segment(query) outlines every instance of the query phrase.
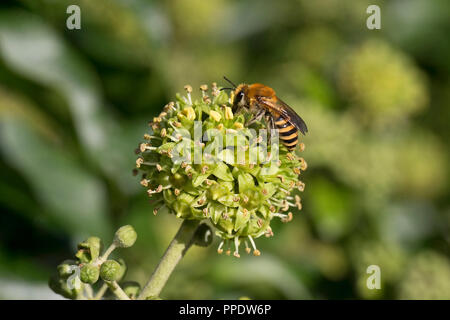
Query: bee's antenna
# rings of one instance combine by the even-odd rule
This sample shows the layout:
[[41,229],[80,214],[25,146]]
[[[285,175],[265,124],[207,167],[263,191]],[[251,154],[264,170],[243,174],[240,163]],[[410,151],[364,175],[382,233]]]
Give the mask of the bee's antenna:
[[234,90],[235,88],[228,87],[226,88],[221,88],[220,91],[225,90]]
[[224,75],[224,79],[228,82],[233,86],[233,88],[234,90],[237,86],[230,80],[225,76]]

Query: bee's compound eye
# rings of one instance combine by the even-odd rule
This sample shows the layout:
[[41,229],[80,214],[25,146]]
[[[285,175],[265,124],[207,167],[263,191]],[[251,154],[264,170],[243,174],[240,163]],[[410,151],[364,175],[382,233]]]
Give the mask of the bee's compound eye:
[[244,94],[241,90],[241,92],[239,92],[237,96],[237,100],[240,104],[244,104],[245,103],[244,98]]

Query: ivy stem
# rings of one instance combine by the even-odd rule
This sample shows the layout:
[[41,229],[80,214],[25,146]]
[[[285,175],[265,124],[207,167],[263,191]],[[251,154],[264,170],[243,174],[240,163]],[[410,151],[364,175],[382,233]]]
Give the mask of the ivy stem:
[[131,300],[118,284],[116,281],[105,281],[109,288],[116,296],[118,298],[121,300]]
[[108,288],[108,286],[105,282],[99,290],[94,297],[94,300],[100,300],[106,292]]
[[116,249],[116,246],[113,242],[107,249],[104,253],[99,259],[100,264],[104,262],[112,252]]
[[137,299],[142,300],[151,297],[159,297],[160,293],[174,269],[179,262],[193,243],[195,233],[200,222],[199,220],[184,220],[174,238],[169,245],[155,270],[147,283],[142,290]]
[[84,288],[86,293],[86,297],[89,299],[93,299],[93,290],[91,285],[87,284],[85,284]]

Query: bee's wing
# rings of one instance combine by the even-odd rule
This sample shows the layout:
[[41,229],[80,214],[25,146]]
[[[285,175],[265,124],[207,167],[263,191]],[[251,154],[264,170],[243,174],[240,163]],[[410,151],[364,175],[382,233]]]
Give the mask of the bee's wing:
[[287,104],[277,97],[276,101],[273,99],[269,99],[262,97],[258,99],[268,107],[274,111],[281,114],[285,119],[295,126],[298,130],[304,134],[309,131],[306,124],[302,118]]

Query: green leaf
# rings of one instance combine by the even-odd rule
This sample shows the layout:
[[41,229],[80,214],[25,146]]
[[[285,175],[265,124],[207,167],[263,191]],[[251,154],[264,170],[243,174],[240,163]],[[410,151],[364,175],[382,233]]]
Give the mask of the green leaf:
[[258,208],[258,212],[259,212],[264,216],[262,217],[266,218],[270,215],[270,211],[267,205],[263,205]]
[[112,229],[107,218],[106,193],[103,184],[82,166],[78,164],[63,146],[53,144],[46,140],[29,126],[18,121],[10,121],[6,122],[2,120],[0,128],[0,145],[6,160],[26,178],[39,200],[49,209],[49,213],[53,215],[68,233],[105,235]]
[[210,174],[208,173],[204,174],[199,174],[195,176],[194,177],[192,183],[193,186],[196,187],[200,185],[208,178]]
[[204,206],[207,202],[206,191],[205,191],[197,197],[195,199],[193,203],[192,204],[193,207],[200,207]]
[[191,210],[191,205],[195,198],[192,196],[186,193],[181,193],[177,198],[173,205],[173,209],[175,210],[177,217],[184,218],[188,218],[192,215]]
[[215,225],[216,224],[217,224],[223,212],[225,211],[226,207],[223,205],[219,203],[215,202],[210,202],[208,206],[208,209],[210,213],[210,215]]
[[247,173],[243,173],[241,172],[238,176],[239,191],[241,194],[244,190],[255,187],[254,186],[254,181],[253,176]]
[[237,195],[236,195],[231,194],[227,195],[220,197],[217,201],[229,207],[239,207],[239,201],[233,201],[236,199]]
[[[23,10],[5,10],[0,13],[0,54],[4,62],[10,69],[24,77],[58,92],[67,102],[77,135],[89,158],[114,179],[126,194],[139,189],[129,172],[130,164],[133,159],[133,154],[129,152],[129,146],[137,140],[140,134],[136,126],[119,126],[110,112],[105,109],[100,93],[101,87],[96,75],[88,63],[79,55],[65,41],[46,21],[35,15]],[[106,162],[99,154],[109,154],[114,153]]]
[[177,144],[174,142],[168,142],[164,144],[159,147],[158,148],[158,152],[166,152],[170,150],[173,150]]
[[227,149],[223,149],[217,156],[217,158],[225,162],[230,164],[234,164],[235,162],[235,154],[233,150]]
[[277,190],[277,188],[275,184],[271,183],[265,183],[262,185],[262,189],[266,190],[267,193],[262,193],[263,197],[266,199],[267,199],[273,196]]
[[[225,230],[227,234],[231,235],[234,227],[234,225],[232,219],[220,219],[219,222],[219,226]],[[231,214],[231,212],[228,213]]]
[[226,181],[232,181],[234,180],[230,170],[228,166],[224,163],[222,162],[218,162],[212,173],[214,175],[218,178],[223,180]]
[[234,229],[237,231],[246,225],[249,220],[251,215],[250,212],[241,207],[240,206],[236,214],[235,221]]
[[279,169],[279,168],[276,164],[272,163],[271,164],[271,165],[261,168],[260,173],[259,171],[259,176],[263,176],[261,177],[268,176],[272,176],[278,173]]

